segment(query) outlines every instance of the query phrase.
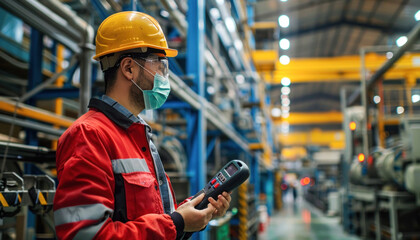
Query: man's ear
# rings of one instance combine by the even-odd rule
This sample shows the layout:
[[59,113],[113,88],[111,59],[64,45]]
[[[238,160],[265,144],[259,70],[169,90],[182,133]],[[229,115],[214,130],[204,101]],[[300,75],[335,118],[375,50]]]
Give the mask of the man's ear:
[[130,57],[125,57],[127,58],[122,59],[120,64],[120,68],[123,75],[127,80],[130,80],[134,78],[134,75],[132,71],[132,67],[133,61]]

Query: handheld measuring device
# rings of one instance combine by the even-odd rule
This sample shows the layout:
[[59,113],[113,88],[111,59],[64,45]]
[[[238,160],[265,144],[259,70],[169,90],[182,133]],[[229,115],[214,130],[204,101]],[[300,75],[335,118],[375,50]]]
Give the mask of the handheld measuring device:
[[200,194],[205,193],[204,200],[194,207],[197,209],[202,209],[206,208],[209,202],[207,198],[211,197],[216,200],[217,200],[218,195],[224,192],[229,192],[233,190],[241,184],[246,180],[247,180],[250,174],[248,166],[243,162],[239,160],[233,160],[228,163],[208,182],[206,186],[195,195],[194,195],[192,199],[197,198]]

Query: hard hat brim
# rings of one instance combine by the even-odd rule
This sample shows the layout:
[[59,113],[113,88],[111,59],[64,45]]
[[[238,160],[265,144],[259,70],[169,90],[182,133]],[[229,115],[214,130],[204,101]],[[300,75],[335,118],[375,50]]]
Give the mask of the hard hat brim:
[[131,44],[127,46],[122,47],[113,49],[108,51],[103,52],[94,56],[93,59],[99,61],[100,57],[105,56],[109,54],[115,53],[128,50],[133,49],[144,47],[145,47],[162,50],[165,51],[166,56],[169,57],[174,57],[178,55],[178,51],[176,49],[166,48],[154,45],[149,45],[141,43],[142,44]]

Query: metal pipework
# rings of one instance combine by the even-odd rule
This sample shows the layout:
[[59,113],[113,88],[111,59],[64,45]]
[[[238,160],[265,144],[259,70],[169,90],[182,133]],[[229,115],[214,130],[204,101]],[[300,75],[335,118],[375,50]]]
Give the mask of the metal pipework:
[[[377,71],[374,74],[366,83],[366,90],[370,90],[376,82],[378,82],[381,78],[394,64],[396,62],[402,57],[404,53],[412,47],[416,42],[420,36],[420,24],[419,22],[409,34],[408,33],[407,42],[402,46],[401,46],[393,56],[393,57],[383,64],[381,68]],[[359,88],[349,97],[348,104],[352,105],[359,99],[362,92]],[[375,51],[376,49],[374,46],[371,50],[371,47],[361,48],[361,53],[365,53],[368,51]],[[362,69],[362,75],[365,71],[365,69]]]
[[81,33],[82,37],[79,47],[81,48],[80,65],[80,94],[79,98],[80,102],[80,106],[79,115],[81,115],[87,111],[88,100],[89,101],[91,97],[91,89],[92,85],[90,80],[92,71],[92,66],[91,61],[93,54],[95,48],[92,43],[93,41],[94,32],[93,28],[82,19],[76,15],[73,11],[65,7],[65,5],[57,1],[49,0],[40,0],[43,4],[65,19],[69,24],[77,29]]
[[41,0],[42,4],[40,2],[32,0],[17,0],[15,1],[0,1],[0,6],[20,18],[28,24],[62,43],[71,50],[76,53],[81,53],[80,58],[80,109],[81,113],[86,112],[89,99],[91,95],[91,83],[90,79],[92,70],[91,61],[94,48],[92,44],[93,40],[94,32],[93,28],[64,5],[58,1],[48,0]]
[[37,1],[33,0],[16,0],[12,1],[0,1],[0,6],[24,21],[24,22],[37,29],[49,36],[57,40],[76,53],[81,49],[77,46],[77,42],[80,42],[82,38],[82,33],[78,31],[61,17]]

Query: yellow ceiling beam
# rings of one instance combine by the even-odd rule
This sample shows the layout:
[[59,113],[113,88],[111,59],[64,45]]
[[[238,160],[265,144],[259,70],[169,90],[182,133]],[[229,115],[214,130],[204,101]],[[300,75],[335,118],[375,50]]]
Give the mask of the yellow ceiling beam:
[[[283,77],[289,77],[293,83],[298,82],[340,81],[346,80],[351,81],[360,81],[360,71],[361,65],[359,56],[346,56],[344,57],[320,58],[308,58],[292,59],[288,65],[281,65],[277,60],[276,66],[271,83],[275,84],[280,82]],[[385,79],[406,78],[407,75],[420,76],[420,54],[406,54],[398,61],[392,69],[385,74]],[[366,57],[366,65],[367,69],[373,72],[380,68],[387,60],[385,56],[374,54],[368,54]],[[263,52],[257,58],[264,58]]]
[[[282,70],[297,71],[313,71],[317,72],[330,71],[339,71],[343,72],[350,71],[360,71],[361,66],[360,57],[358,56],[346,56],[342,57],[318,58],[300,58],[292,59],[288,65],[283,65],[278,62],[276,64],[276,69],[280,71]],[[411,68],[420,66],[420,54],[406,54],[398,60],[395,64],[396,68]],[[365,66],[369,69],[375,70],[380,68],[388,59],[383,55],[371,54],[367,54],[365,60]]]
[[257,70],[261,72],[268,71],[274,71],[276,62],[278,62],[278,51],[276,50],[254,50],[256,51],[252,51],[251,55],[254,62],[254,64]]
[[279,134],[278,139],[279,143],[283,146],[305,146],[309,145],[326,146],[332,149],[343,149],[345,144],[345,136],[343,131],[323,131],[319,129],[314,129],[308,132],[296,132],[285,134]]
[[[265,80],[273,84],[280,84],[283,77],[289,77],[292,83],[315,82],[324,82],[345,81],[349,81],[359,82],[361,77],[360,75],[360,71],[350,72],[307,72],[303,71],[299,72],[280,72],[275,71],[273,77]],[[420,77],[420,70],[414,68],[409,70],[396,69],[392,69],[385,73],[384,78],[385,80],[396,79],[403,79],[407,78],[411,74],[418,78]]]
[[303,147],[292,147],[288,148],[283,148],[281,152],[281,155],[282,159],[287,160],[296,160],[307,156],[307,150]]
[[261,22],[254,22],[252,26],[251,27],[253,30],[258,29],[276,29],[278,27],[278,23],[274,21],[273,23],[273,21],[267,22],[259,21]]
[[340,112],[317,112],[315,113],[290,113],[288,118],[273,118],[274,125],[275,124],[280,124],[284,122],[288,122],[291,125],[317,124],[319,124],[342,123],[343,119],[342,113]]
[[275,60],[277,63],[278,59],[278,51],[276,50],[253,50],[252,53],[253,60],[259,63],[273,63]]

